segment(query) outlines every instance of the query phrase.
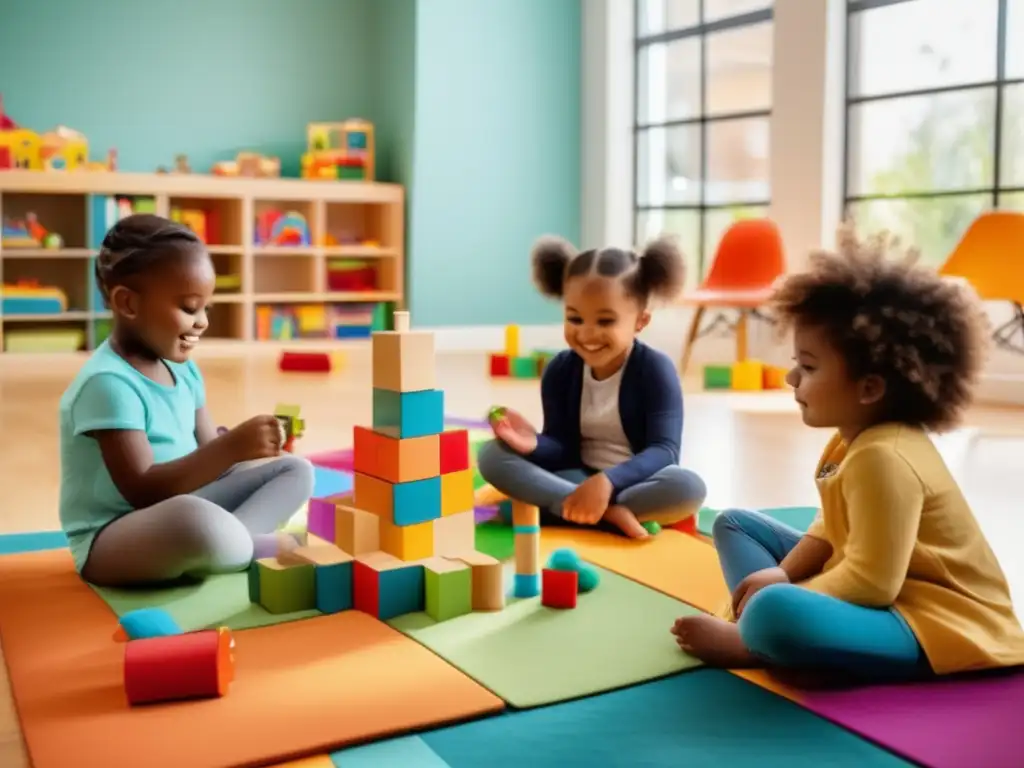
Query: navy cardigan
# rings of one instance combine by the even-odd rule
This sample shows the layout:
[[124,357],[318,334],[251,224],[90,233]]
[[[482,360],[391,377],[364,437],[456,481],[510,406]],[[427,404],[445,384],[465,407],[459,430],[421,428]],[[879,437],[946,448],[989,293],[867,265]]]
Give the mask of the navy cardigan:
[[[622,376],[619,397],[619,411],[622,425],[634,455],[631,459],[604,471],[617,493],[648,478],[662,468],[679,463],[683,422],[683,405],[681,385],[674,364],[668,356],[636,339]],[[582,467],[580,418],[584,365],[582,358],[571,350],[564,350],[549,361],[542,377],[541,390],[544,424],[536,448],[528,457],[535,463],[551,471]]]

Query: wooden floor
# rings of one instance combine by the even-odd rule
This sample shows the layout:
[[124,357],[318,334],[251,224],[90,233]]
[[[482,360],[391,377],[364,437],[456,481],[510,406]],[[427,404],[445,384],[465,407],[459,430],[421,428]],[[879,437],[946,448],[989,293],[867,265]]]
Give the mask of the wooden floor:
[[[790,394],[700,393],[687,386],[683,464],[701,473],[709,486],[708,506],[758,507],[817,504],[812,469],[829,434],[802,426]],[[0,533],[58,529],[58,401],[81,361],[61,358],[32,359],[0,357],[0,520]],[[348,353],[344,370],[329,376],[281,374],[268,357],[199,359],[207,382],[209,405],[218,423],[230,425],[259,412],[271,412],[277,402],[301,404],[308,428],[298,452],[307,453],[350,446],[353,425],[369,423],[371,405],[368,349]],[[1018,605],[1024,602],[1024,559],[1018,555],[1024,542],[1024,519],[1020,506],[1020,474],[1024,466],[1024,411],[984,409],[971,412],[966,429],[938,440],[942,451],[960,479],[1011,580]],[[452,416],[476,417],[498,402],[518,409],[541,423],[537,383],[493,380],[484,373],[484,355],[438,355],[438,386],[445,390],[445,411]],[[4,669],[0,669],[0,767],[28,766]]]

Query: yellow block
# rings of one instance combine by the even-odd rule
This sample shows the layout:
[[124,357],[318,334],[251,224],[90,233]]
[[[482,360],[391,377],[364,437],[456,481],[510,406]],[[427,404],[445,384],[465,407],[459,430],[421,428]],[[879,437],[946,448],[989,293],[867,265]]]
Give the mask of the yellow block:
[[472,510],[474,506],[473,469],[467,469],[441,475],[441,516],[446,516]]
[[405,526],[396,526],[388,520],[381,518],[380,523],[380,542],[381,550],[403,561],[410,561],[428,558],[434,556],[434,526],[432,521]]
[[505,331],[505,354],[510,357],[519,357],[519,329],[518,325],[507,325]]
[[735,362],[732,367],[732,389],[739,391],[759,391],[763,389],[763,377],[764,365],[757,361],[749,361]]

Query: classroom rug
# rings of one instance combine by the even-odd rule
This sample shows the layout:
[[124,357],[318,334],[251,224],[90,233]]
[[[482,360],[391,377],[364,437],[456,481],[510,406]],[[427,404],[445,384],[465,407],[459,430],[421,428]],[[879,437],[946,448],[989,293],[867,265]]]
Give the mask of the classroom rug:
[[[772,518],[801,532],[806,532],[818,511],[817,507],[795,506],[797,507],[789,507],[764,508],[756,510]],[[711,537],[713,523],[722,510],[704,507],[699,511],[697,525],[698,532],[705,536]]]
[[502,710],[503,701],[425,648],[361,612],[351,611],[296,623],[241,631],[236,634],[236,677],[227,696],[220,699],[128,708],[123,688],[123,645],[111,639],[116,624],[108,608],[79,580],[68,552],[58,550],[0,557],[0,636],[22,729],[34,768],[182,768],[218,768],[274,762]]
[[800,703],[811,711],[923,765],[933,768],[1017,768],[1024,764],[1024,669],[993,674],[975,675],[910,684],[875,685],[846,690],[800,691]]
[[[728,765],[747,768],[892,768],[911,764],[796,706],[721,670],[700,670],[599,696],[536,710],[509,713],[466,724],[446,727],[414,736],[340,750],[331,755],[335,765],[344,768],[397,768],[402,765],[429,768],[473,768],[484,765],[494,768],[561,768],[565,766],[606,766],[610,768],[638,768],[643,766]],[[959,766],[984,766],[989,764],[969,761]]]
[[580,595],[575,610],[547,609],[538,598],[524,599],[507,598],[506,608],[499,612],[476,612],[438,623],[422,612],[389,619],[388,624],[424,645],[503,698],[511,706],[522,709],[590,695],[693,668],[700,662],[679,650],[669,630],[678,617],[698,613],[694,608],[602,568],[599,584],[593,591]]

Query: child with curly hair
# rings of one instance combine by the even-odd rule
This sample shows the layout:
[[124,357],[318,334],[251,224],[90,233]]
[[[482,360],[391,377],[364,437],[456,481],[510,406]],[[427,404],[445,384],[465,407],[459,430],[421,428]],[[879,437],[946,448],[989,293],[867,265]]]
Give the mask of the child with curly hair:
[[913,252],[905,260],[888,259],[890,242],[884,235],[860,242],[848,226],[840,230],[838,254],[814,254],[809,271],[784,278],[773,297],[774,311],[783,328],[794,330],[795,365],[788,377],[806,425],[835,429],[815,471],[822,511],[804,536],[754,511],[730,510],[714,521],[713,537],[732,598],[729,619],[705,616],[679,619],[672,629],[679,647],[711,665],[730,667],[768,666],[782,670],[807,669],[861,678],[905,679],[1024,664],[1024,633],[1013,609],[1007,581],[964,496],[927,434],[954,428],[970,401],[985,349],[987,323],[981,304],[969,289],[913,264]]
[[532,252],[533,280],[543,295],[560,298],[564,304],[564,335],[569,348],[552,358],[540,382],[544,424],[540,433],[520,414],[509,409],[491,424],[497,439],[483,446],[477,459],[482,478],[510,497],[532,504],[571,524],[594,525],[601,523],[638,540],[649,536],[641,521],[651,520],[667,525],[697,512],[706,495],[705,484],[696,474],[679,466],[683,416],[681,385],[672,360],[636,338],[651,320],[651,298],[672,299],[683,287],[684,260],[674,242],[664,237],[649,244],[642,253],[613,248],[578,251],[562,239],[547,237],[537,242]]

